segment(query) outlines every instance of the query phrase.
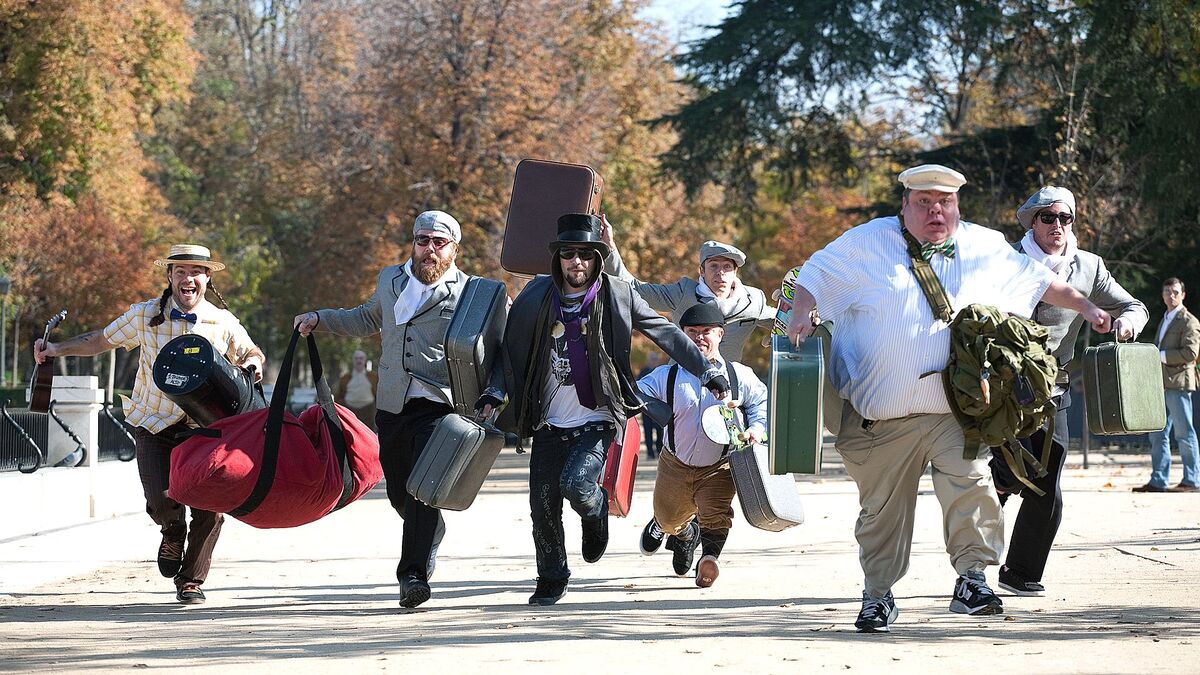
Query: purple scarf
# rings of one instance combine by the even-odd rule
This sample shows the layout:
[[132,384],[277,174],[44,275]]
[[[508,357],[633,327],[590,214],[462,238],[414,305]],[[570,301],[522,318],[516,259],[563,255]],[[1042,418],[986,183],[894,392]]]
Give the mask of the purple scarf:
[[582,330],[582,320],[587,315],[600,287],[601,281],[598,277],[596,282],[587,290],[578,310],[569,321],[565,319],[566,314],[561,307],[562,293],[557,284],[553,285],[554,291],[552,302],[552,315],[564,325],[564,335],[567,341],[567,351],[572,377],[580,404],[590,409],[595,409],[596,403],[588,360],[587,347]]

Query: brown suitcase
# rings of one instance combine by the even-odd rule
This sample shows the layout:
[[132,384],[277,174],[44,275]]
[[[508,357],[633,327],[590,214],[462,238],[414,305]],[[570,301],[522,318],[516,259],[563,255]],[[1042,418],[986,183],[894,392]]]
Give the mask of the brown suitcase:
[[557,219],[565,213],[581,213],[598,214],[603,190],[603,180],[597,172],[588,166],[525,158],[517,165],[501,254],[501,265],[508,272],[520,275],[549,274],[551,258],[548,246],[557,238]]

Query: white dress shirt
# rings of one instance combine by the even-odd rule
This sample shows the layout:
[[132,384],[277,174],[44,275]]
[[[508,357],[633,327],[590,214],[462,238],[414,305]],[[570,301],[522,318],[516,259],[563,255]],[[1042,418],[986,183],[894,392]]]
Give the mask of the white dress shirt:
[[[919,413],[951,413],[940,378],[949,356],[949,325],[933,317],[932,310],[910,268],[911,262],[898,218],[891,215],[854,227],[813,255],[801,269],[796,283],[813,294],[819,314],[836,324],[831,351],[830,376],[839,393],[867,420],[893,419]],[[998,231],[962,221],[954,234],[956,255],[952,259],[936,253],[930,261],[955,311],[973,303],[985,304],[1027,318],[1056,277],[1050,269],[1015,251]]]

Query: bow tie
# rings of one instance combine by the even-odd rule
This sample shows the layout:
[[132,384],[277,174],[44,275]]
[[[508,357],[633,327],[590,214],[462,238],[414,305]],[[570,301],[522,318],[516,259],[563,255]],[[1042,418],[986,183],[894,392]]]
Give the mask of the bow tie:
[[170,320],[185,320],[192,324],[197,323],[198,319],[197,315],[194,313],[187,313],[181,312],[176,308],[171,308]]
[[935,253],[941,253],[944,257],[951,258],[955,258],[955,243],[953,239],[949,239],[940,244],[935,244],[931,242],[926,242],[921,245],[921,258],[926,262],[930,261]]

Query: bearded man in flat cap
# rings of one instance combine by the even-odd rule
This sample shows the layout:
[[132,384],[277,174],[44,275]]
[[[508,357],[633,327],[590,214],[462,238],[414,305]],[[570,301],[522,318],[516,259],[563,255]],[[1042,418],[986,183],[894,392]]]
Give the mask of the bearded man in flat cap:
[[980,302],[1028,318],[1040,300],[1074,310],[1101,332],[1109,331],[1110,316],[1043,266],[1015,251],[999,232],[959,219],[958,190],[967,181],[961,173],[940,165],[924,165],[903,171],[898,178],[904,186],[900,215],[875,219],[853,228],[813,255],[800,271],[788,336],[797,343],[813,332],[810,314],[814,308],[837,325],[831,346],[830,379],[845,400],[836,447],[859,490],[861,508],[855,529],[865,580],[861,610],[854,624],[860,632],[886,632],[898,614],[891,587],[907,572],[919,481],[927,466],[932,466],[933,488],[942,507],[946,548],[957,575],[950,612],[973,615],[1002,613],[1002,603],[985,581],[985,567],[998,564],[1003,545],[1002,515],[986,457],[964,458],[964,432],[952,413],[939,374],[949,360],[950,320],[936,317],[911,267],[910,242],[935,272],[953,309]]

